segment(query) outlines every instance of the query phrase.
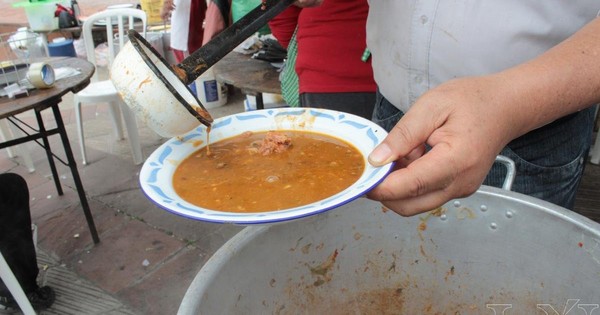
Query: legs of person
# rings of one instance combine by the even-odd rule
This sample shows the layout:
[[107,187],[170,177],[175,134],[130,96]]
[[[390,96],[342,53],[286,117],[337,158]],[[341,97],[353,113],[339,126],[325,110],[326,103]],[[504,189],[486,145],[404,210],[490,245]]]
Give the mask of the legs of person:
[[[35,248],[32,235],[29,202],[29,193],[27,185],[24,179],[20,175],[9,173],[0,174],[0,250],[18,281],[26,294],[34,291],[39,288],[36,281],[39,271],[36,256]],[[6,297],[11,295],[5,285],[0,280],[0,296]]]
[[178,63],[181,63],[185,58],[185,52],[180,50],[174,49],[172,49],[175,59]]
[[[55,299],[55,294],[52,288],[48,286],[38,287],[37,278],[39,271],[31,227],[31,217],[29,203],[29,194],[28,187],[24,179],[20,175],[9,173],[0,174],[0,250],[2,254],[34,309],[44,309],[50,307]],[[0,280],[0,311],[11,311],[19,308],[4,283]]]
[[[569,209],[573,208],[578,187],[584,170],[586,158],[590,148],[592,139],[592,129],[594,118],[594,108],[589,108],[533,131],[512,141],[501,153],[515,161],[517,176],[511,190],[545,200]],[[497,187],[501,187],[506,171],[503,166],[495,163],[483,184]]]
[[335,110],[350,113],[370,120],[372,117],[376,97],[375,93],[361,92],[355,92],[353,93],[302,93],[299,98],[300,106],[305,107],[321,108]]

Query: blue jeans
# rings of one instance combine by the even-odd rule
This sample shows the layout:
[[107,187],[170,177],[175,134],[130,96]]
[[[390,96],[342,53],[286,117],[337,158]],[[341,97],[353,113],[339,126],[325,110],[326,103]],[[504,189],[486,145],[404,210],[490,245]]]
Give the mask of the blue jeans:
[[376,97],[376,93],[372,92],[348,92],[344,93],[340,92],[335,93],[302,93],[299,97],[299,102],[301,107],[306,107],[321,108],[335,110],[353,114],[368,119],[372,119],[374,104]]
[[[569,209],[573,209],[576,194],[584,168],[592,140],[592,131],[594,120],[594,106],[562,118],[548,125],[530,132],[510,142],[500,153],[516,162],[516,175],[512,190],[521,193],[545,200]],[[373,117],[373,121],[389,131],[405,115],[378,92]],[[483,184],[501,188],[506,172],[505,166],[496,163],[489,172]]]

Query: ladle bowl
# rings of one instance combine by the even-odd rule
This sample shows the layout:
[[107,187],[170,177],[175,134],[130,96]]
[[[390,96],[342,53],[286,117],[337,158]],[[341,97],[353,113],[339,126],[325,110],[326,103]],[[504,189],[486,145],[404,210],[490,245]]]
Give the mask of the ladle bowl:
[[[111,79],[123,100],[132,110],[140,120],[159,135],[168,138],[183,134],[197,127],[201,124],[212,123],[211,115],[205,114],[206,119],[197,112],[206,111],[200,102],[186,85],[182,83],[165,62],[144,39],[140,36],[138,48],[142,50],[143,54],[138,53],[131,40],[124,46],[113,62],[111,70]],[[172,84],[165,84],[162,79],[166,79]],[[148,63],[150,63],[154,69],[149,68]],[[157,76],[155,69],[161,74]],[[135,39],[140,34],[135,33]]]
[[239,20],[220,33],[214,38],[177,65],[169,65],[163,57],[139,34],[134,29],[128,32],[129,41],[118,54],[111,67],[111,79],[123,100],[136,114],[141,121],[147,124],[150,128],[163,137],[172,137],[181,135],[197,127],[200,123],[206,126],[211,126],[212,118],[202,104],[187,86],[208,69],[250,36],[254,34],[271,19],[295,2],[293,0],[267,0]]

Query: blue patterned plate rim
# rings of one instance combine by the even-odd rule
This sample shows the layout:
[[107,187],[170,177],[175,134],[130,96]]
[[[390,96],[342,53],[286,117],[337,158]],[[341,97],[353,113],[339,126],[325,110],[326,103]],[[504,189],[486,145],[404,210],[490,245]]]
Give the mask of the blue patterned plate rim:
[[210,134],[210,141],[215,142],[248,131],[264,131],[280,129],[306,130],[327,134],[344,140],[352,144],[363,153],[366,166],[362,176],[352,185],[343,191],[328,198],[306,205],[289,209],[256,213],[241,213],[217,211],[196,206],[180,198],[175,192],[172,186],[172,176],[179,163],[206,143],[206,128],[202,125],[181,136],[171,138],[155,150],[143,164],[139,178],[140,186],[144,194],[159,207],[172,213],[191,219],[217,223],[225,223],[245,225],[277,223],[301,218],[321,213],[346,204],[362,196],[381,182],[390,171],[393,165],[389,164],[382,167],[373,167],[366,160],[372,149],[384,139],[387,133],[384,129],[369,120],[346,113],[324,109],[302,108],[276,108],[244,112],[215,119]]

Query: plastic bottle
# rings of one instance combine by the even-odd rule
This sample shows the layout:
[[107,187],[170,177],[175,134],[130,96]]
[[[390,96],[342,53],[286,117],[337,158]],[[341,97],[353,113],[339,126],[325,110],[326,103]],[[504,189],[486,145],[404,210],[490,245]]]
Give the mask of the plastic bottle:
[[227,87],[219,82],[217,81],[212,68],[207,69],[201,76],[196,79],[196,89],[198,98],[203,105],[206,109],[213,108],[222,106],[227,103]]

